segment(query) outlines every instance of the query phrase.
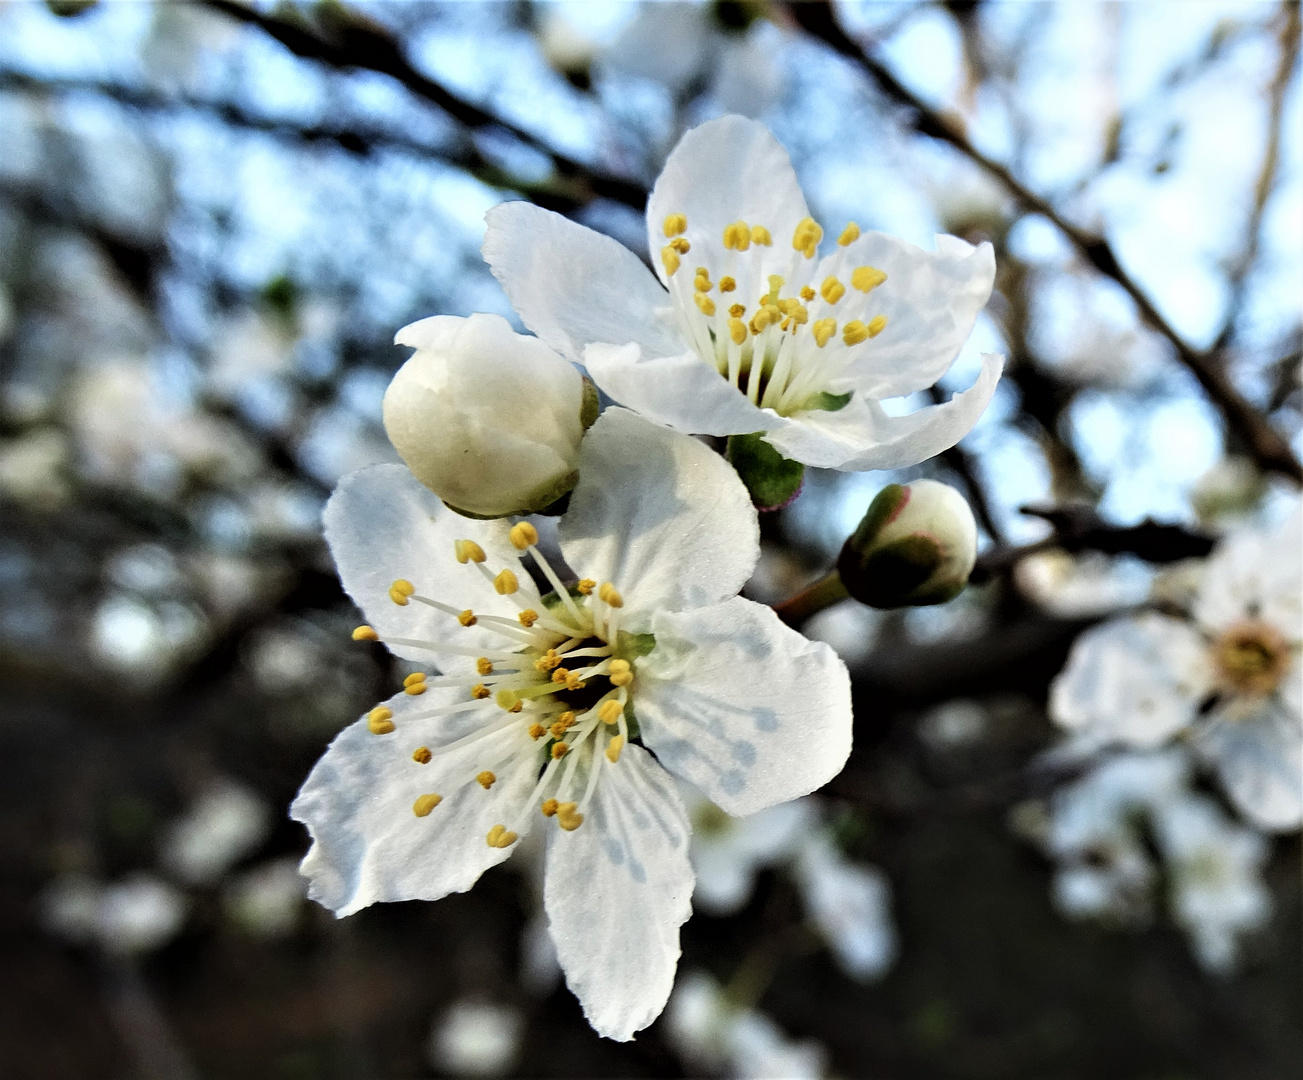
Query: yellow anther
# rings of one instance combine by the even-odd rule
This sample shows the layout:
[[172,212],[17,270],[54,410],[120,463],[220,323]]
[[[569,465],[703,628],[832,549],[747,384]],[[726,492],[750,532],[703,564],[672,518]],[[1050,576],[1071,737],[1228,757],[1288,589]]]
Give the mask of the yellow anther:
[[845,294],[846,290],[844,285],[834,276],[829,275],[823,282],[820,289],[820,294],[829,304],[836,304]]
[[614,699],[609,699],[600,706],[598,713],[599,719],[604,723],[611,725],[617,724],[623,712],[623,707],[619,701]]
[[477,659],[476,664],[477,673],[482,676],[487,676],[493,672],[493,665],[491,661],[486,658],[482,657]]
[[815,290],[808,285],[802,287],[799,294],[802,300],[808,303],[814,299],[817,294],[816,294]]
[[577,803],[571,802],[565,802],[558,805],[556,816],[559,825],[566,831],[574,831],[584,822],[584,816],[577,811]]
[[582,595],[591,595],[596,587],[597,583],[594,579],[583,578],[578,581],[576,585],[577,591]]
[[627,661],[612,661],[609,673],[609,681],[616,686],[626,686],[632,683],[634,676],[630,666]]
[[751,332],[757,335],[761,333],[770,325],[778,322],[782,317],[780,310],[775,306],[767,305],[760,308],[753,317],[749,325]]
[[552,724],[550,728],[548,729],[553,738],[561,739],[569,728],[558,720]]
[[681,264],[680,254],[668,245],[661,250],[662,262],[668,276],[673,276],[677,271]]
[[512,526],[509,533],[510,542],[518,550],[525,550],[538,542],[539,536],[537,529],[530,523],[522,521]]
[[540,809],[542,814],[547,817],[555,816],[558,811],[559,803],[557,799],[550,798],[542,802]]
[[392,721],[393,713],[387,706],[377,706],[370,711],[367,717],[369,730],[372,734],[381,735],[392,733],[396,728]]
[[528,729],[528,733],[531,739],[536,740],[548,733],[548,729],[540,723],[533,723]]
[[415,586],[407,579],[397,579],[391,585],[389,591],[389,597],[397,606],[407,606],[409,597],[415,593]]
[[620,594],[610,582],[607,582],[602,584],[598,592],[600,599],[610,606],[615,608],[619,608],[623,606],[623,600]]
[[854,320],[845,324],[842,334],[843,341],[847,346],[852,346],[867,340],[870,335],[868,329],[862,321]]
[[518,578],[511,569],[503,569],[494,579],[493,583],[496,591],[500,595],[510,595],[515,593],[519,587]]
[[836,320],[831,318],[816,320],[812,327],[812,332],[817,346],[822,349],[836,332],[837,326]]
[[874,317],[869,323],[867,327],[867,331],[870,338],[876,337],[886,328],[888,320],[886,316],[880,314]]
[[873,267],[863,266],[855,269],[851,276],[851,283],[854,288],[862,292],[867,293],[881,284],[887,279],[886,273]]
[[570,709],[561,713],[557,719],[557,723],[563,725],[563,730],[567,730],[576,724],[576,713]]
[[772,246],[772,238],[768,229],[761,225],[756,225],[751,227],[750,232],[750,238],[753,243],[759,246]]
[[486,837],[487,842],[490,847],[501,849],[511,846],[518,838],[517,833],[507,830],[503,824],[496,824],[489,831]]
[[409,696],[418,696],[426,692],[428,688],[424,682],[419,682],[405,686],[404,693]]
[[687,219],[685,214],[678,213],[666,216],[663,223],[663,230],[664,234],[667,238],[671,238],[680,235],[686,231],[687,225]]
[[461,565],[470,562],[483,563],[487,557],[482,547],[473,540],[465,539],[457,539],[454,545],[456,559]]
[[694,292],[694,300],[696,305],[703,315],[710,317],[714,315],[716,311],[716,306],[713,300],[703,292]]
[[513,706],[519,702],[519,697],[513,690],[504,688],[497,691],[494,697],[495,703],[501,708],[505,710],[510,711]]
[[482,700],[491,696],[491,691],[483,684],[478,684],[471,688],[471,698],[478,700]]
[[551,677],[552,682],[559,684],[564,684],[570,675],[569,669],[562,667],[557,667]]
[[428,816],[435,807],[440,804],[442,800],[442,796],[436,793],[428,793],[420,796],[416,799],[413,805],[413,813],[418,817],[423,817]]
[[611,660],[609,667],[610,672],[613,674],[620,672],[626,672],[630,670],[632,666],[628,660],[621,658],[616,658]]
[[507,711],[510,713],[517,714],[523,710],[523,701],[517,700]]
[[794,249],[801,252],[808,259],[814,257],[819,243],[823,235],[823,230],[812,218],[806,217],[799,222],[794,231],[792,244]]
[[[808,320],[808,309],[797,300],[793,298],[787,298],[778,301],[779,308],[782,313],[798,325],[804,325]],[[785,324],[783,329],[787,328]]]
[[354,629],[351,636],[353,641],[378,641],[379,637],[374,628],[368,625],[361,625]]
[[746,310],[745,305],[738,303],[730,306],[729,311],[730,318],[741,319]]
[[402,684],[406,687],[419,683],[423,683],[427,677],[424,672],[414,672],[405,677]]
[[739,318],[735,317],[729,319],[728,323],[730,338],[733,343],[737,345],[742,345],[745,341],[748,333],[746,324]]
[[535,661],[533,667],[540,672],[546,672],[555,668],[560,664],[561,660],[554,649],[549,649],[547,653]]
[[727,293],[735,291],[737,286],[736,280],[730,276],[723,276],[718,283],[719,292],[723,293]]
[[539,613],[533,609],[524,609],[518,613],[518,621],[526,628],[532,627],[539,617]]
[[699,274],[694,280],[694,288],[695,292],[700,294],[709,292],[714,287],[708,278],[710,277]]
[[605,755],[608,761],[614,763],[618,762],[625,740],[623,736],[617,735],[609,740],[606,748]]
[[861,230],[857,223],[852,221],[848,223],[838,239],[839,246],[845,247],[849,245],[859,238],[861,234]]
[[493,785],[496,780],[496,775],[491,771],[485,770],[476,775],[476,782],[487,791]]
[[553,744],[551,750],[551,755],[554,760],[558,760],[563,757],[569,752],[570,748],[567,743],[558,741]]
[[433,754],[427,747],[419,747],[413,752],[412,757],[414,761],[420,764],[427,764],[432,760]]
[[691,247],[690,243],[685,238],[680,237],[671,241],[668,246],[682,256],[690,251]]
[[570,673],[565,680],[565,686],[568,691],[575,691],[583,688],[588,684],[576,673]]
[[749,248],[752,241],[751,231],[744,221],[737,221],[725,227],[723,234],[723,246],[729,250],[745,251]]
[[478,620],[471,609],[467,609],[458,614],[458,622],[464,627],[470,627],[475,625]]

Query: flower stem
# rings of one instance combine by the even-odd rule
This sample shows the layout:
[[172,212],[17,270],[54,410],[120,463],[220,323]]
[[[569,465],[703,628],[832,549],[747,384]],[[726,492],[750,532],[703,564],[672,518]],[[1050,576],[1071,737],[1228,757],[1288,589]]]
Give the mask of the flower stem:
[[780,604],[774,605],[775,612],[787,624],[797,628],[812,616],[850,596],[835,568],[826,575],[809,586],[801,592]]

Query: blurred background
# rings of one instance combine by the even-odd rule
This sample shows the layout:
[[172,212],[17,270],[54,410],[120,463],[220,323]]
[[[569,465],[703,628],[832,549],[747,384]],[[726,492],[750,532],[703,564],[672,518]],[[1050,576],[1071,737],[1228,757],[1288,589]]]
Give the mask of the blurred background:
[[[1123,904],[1083,906],[1063,891],[1043,839],[1059,778],[1037,764],[1054,739],[1045,692],[1081,630],[1142,598],[1233,524],[1277,519],[1299,483],[1303,189],[1297,3],[596,3],[111,2],[4,0],[0,8],[0,1052],[5,1077],[804,1076],[986,1078],[1292,1078],[1303,1074],[1299,836],[1265,839],[1229,956],[1209,956],[1159,879]],[[856,752],[827,791],[763,823],[738,823],[697,807],[698,914],[685,926],[679,988],[666,1016],[628,1045],[598,1040],[560,980],[540,922],[537,858],[527,852],[446,901],[376,906],[341,922],[307,901],[294,868],[307,839],[285,808],[326,743],[409,670],[347,634],[357,622],[319,538],[320,507],[344,472],[393,457],[379,422],[382,391],[407,352],[389,344],[396,328],[430,313],[512,312],[478,254],[488,207],[523,196],[646,251],[641,206],[667,152],[692,124],[729,110],[763,119],[790,151],[815,216],[835,234],[849,218],[930,248],[938,231],[996,245],[997,292],[941,391],[967,387],[984,349],[1010,361],[992,408],[960,447],[908,474],[811,474],[798,501],[763,521],[764,555],[748,595],[776,603],[825,571],[875,493],[888,481],[932,474],[964,490],[982,525],[980,583],[945,607],[884,615],[846,601],[805,626],[839,650],[856,676]]]

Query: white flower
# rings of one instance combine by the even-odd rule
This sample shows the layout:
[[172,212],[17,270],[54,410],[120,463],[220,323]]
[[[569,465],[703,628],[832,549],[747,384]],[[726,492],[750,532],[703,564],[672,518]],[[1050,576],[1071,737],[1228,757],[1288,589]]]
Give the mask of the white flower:
[[223,905],[228,916],[243,929],[258,936],[273,938],[289,934],[297,924],[306,892],[304,880],[297,872],[296,859],[278,859],[261,864],[232,881],[223,891]]
[[612,398],[654,420],[688,433],[723,436],[759,433],[783,456],[808,465],[848,470],[903,467],[926,459],[953,445],[972,427],[989,401],[1002,368],[1002,357],[987,355],[975,386],[949,401],[905,416],[890,416],[878,402],[926,389],[946,372],[990,294],[994,275],[992,248],[941,235],[934,253],[848,224],[832,254],[815,258],[822,231],[810,216],[786,152],[761,123],[728,115],[688,131],[669,158],[649,200],[647,218],[656,276],[630,251],[611,239],[525,202],[504,203],[490,211],[483,253],[524,323],[546,343],[586,369]]
[[383,402],[384,426],[392,444],[414,475],[455,509],[481,518],[542,510],[572,488],[584,425],[581,415],[586,397],[579,371],[537,339],[514,333],[504,318],[486,313],[468,317],[434,316],[406,326],[397,332],[394,343],[417,349],[391,381]]
[[[747,493],[729,466],[703,444],[612,408],[589,431],[580,450],[580,479],[559,527],[561,553],[581,579],[569,590],[538,551],[532,525],[463,519],[448,511],[400,466],[376,466],[344,480],[326,509],[326,534],[346,588],[372,621],[354,636],[378,636],[404,659],[439,657],[443,677],[409,676],[403,691],[340,734],[305,783],[291,810],[315,840],[303,864],[314,898],[344,916],[377,901],[437,897],[470,888],[483,871],[507,858],[519,836],[550,816],[544,900],[561,967],[598,1033],[625,1041],[659,1014],[670,992],[678,954],[678,928],[689,915],[693,877],[688,858],[688,819],[669,773],[690,781],[727,812],[744,815],[807,793],[830,779],[845,761],[852,740],[849,678],[833,651],[790,630],[769,609],[735,596],[758,557],[758,523]],[[520,559],[527,550],[556,593],[540,596]]]
[[161,856],[164,865],[184,882],[195,885],[214,883],[233,866],[260,846],[270,831],[271,821],[270,809],[257,795],[240,785],[230,781],[222,781],[203,792],[186,814],[171,825],[163,841]]
[[435,1067],[453,1076],[499,1076],[507,1072],[519,1056],[524,1019],[518,1010],[502,1005],[464,1000],[455,1003],[435,1025],[429,1041],[429,1059]]
[[1272,533],[1244,532],[1225,540],[1212,555],[1187,620],[1151,613],[1105,623],[1081,636],[1050,694],[1051,715],[1084,742],[1157,746],[1179,733],[1187,733],[1200,755],[1212,765],[1234,805],[1260,829],[1289,830],[1303,822],[1303,668],[1299,657],[1303,628],[1303,575],[1300,568],[1301,518],[1298,509],[1285,524]]
[[810,917],[823,935],[840,967],[852,978],[862,981],[873,981],[885,974],[895,959],[897,951],[896,932],[890,916],[890,885],[884,873],[876,867],[856,864],[846,860],[826,835],[819,835],[803,847],[797,867],[803,898]]

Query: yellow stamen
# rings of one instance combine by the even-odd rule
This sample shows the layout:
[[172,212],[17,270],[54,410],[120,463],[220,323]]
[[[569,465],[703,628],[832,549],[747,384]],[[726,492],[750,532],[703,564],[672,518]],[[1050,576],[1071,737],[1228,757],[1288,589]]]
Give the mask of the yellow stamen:
[[616,608],[621,608],[623,605],[623,600],[620,594],[609,581],[602,584],[598,592],[600,599],[610,606]]
[[542,672],[546,672],[555,668],[560,664],[561,660],[554,649],[549,649],[547,654],[535,661],[533,665],[536,671]]
[[576,721],[576,713],[570,709],[560,714],[557,719],[557,723],[563,725],[563,729],[567,730],[575,725]]
[[387,706],[377,706],[368,713],[368,729],[372,734],[381,735],[392,733],[396,728],[392,721],[393,713]]
[[700,291],[694,294],[694,301],[701,312],[708,317],[713,316],[716,311],[716,307],[712,299]]
[[628,686],[633,680],[633,673],[631,667],[627,661],[618,659],[611,662],[609,673],[609,681],[616,686]]
[[425,673],[421,672],[414,672],[405,677],[402,684],[406,687],[417,683],[421,683],[425,681],[427,677]]
[[556,816],[559,825],[566,831],[574,831],[584,822],[584,815],[577,812],[577,803],[571,802],[558,804]]
[[457,539],[454,544],[456,560],[462,565],[468,562],[483,563],[486,559],[486,555],[483,549],[478,543],[468,539]]
[[851,276],[851,283],[854,288],[862,292],[867,293],[881,284],[887,279],[886,273],[873,267],[863,266],[855,269]]
[[741,319],[746,310],[745,305],[739,303],[731,305],[729,309],[729,314],[731,318],[737,319]]
[[539,613],[533,609],[524,609],[518,613],[518,621],[526,628],[532,627],[539,617]]
[[734,317],[728,321],[729,332],[731,341],[736,345],[740,345],[744,343],[747,337],[747,326],[740,318]]
[[536,723],[529,726],[528,733],[531,739],[536,740],[548,733],[548,729],[543,724]]
[[374,628],[368,625],[361,625],[354,629],[351,636],[353,641],[378,641],[379,637]]
[[500,595],[512,595],[519,589],[518,579],[511,569],[503,569],[494,579],[494,585],[496,592]]
[[745,222],[737,221],[725,227],[723,234],[723,245],[727,250],[747,251],[752,241],[751,231]]
[[431,761],[433,756],[431,751],[425,747],[419,747],[413,753],[412,757],[414,761],[420,764],[427,764]]
[[476,780],[486,791],[490,788],[496,780],[495,774],[491,771],[485,770],[476,775]]
[[677,271],[682,263],[679,254],[672,247],[666,246],[661,251],[662,262],[668,276],[673,276]]
[[551,755],[554,760],[559,760],[569,752],[570,748],[568,744],[564,742],[555,742],[551,749]]
[[558,810],[559,804],[558,800],[554,798],[549,798],[542,803],[540,809],[542,814],[547,817],[555,816]]
[[838,239],[839,246],[845,247],[849,245],[859,238],[861,234],[861,230],[857,223],[852,221],[848,223]]
[[886,328],[888,320],[886,316],[880,314],[874,317],[869,323],[867,327],[867,331],[870,338],[876,337]]
[[435,807],[440,804],[442,800],[442,796],[436,793],[428,793],[420,796],[416,799],[413,805],[413,813],[418,817],[423,817],[428,816]]
[[843,327],[842,337],[845,344],[851,347],[868,339],[870,335],[869,330],[861,320],[852,320]]
[[483,684],[478,684],[471,688],[471,696],[473,699],[480,700],[486,699],[491,696],[491,691]]
[[844,295],[846,290],[844,285],[834,276],[829,275],[823,282],[819,292],[827,303],[836,304]]
[[493,672],[493,663],[486,658],[481,657],[477,659],[476,664],[477,673],[482,676],[487,676]]
[[409,597],[415,593],[415,586],[407,579],[397,579],[391,585],[389,591],[389,597],[397,606],[407,606]]
[[680,235],[686,231],[687,225],[687,216],[681,213],[667,215],[663,223],[663,230],[664,234],[667,238],[671,238]]
[[486,838],[487,842],[490,847],[501,849],[511,846],[518,838],[517,833],[507,830],[503,824],[496,824],[489,831]]
[[736,281],[732,276],[723,276],[718,283],[719,292],[723,293],[727,293],[735,291],[737,286]]
[[750,235],[751,242],[759,246],[772,246],[772,238],[768,229],[761,225],[751,226]]
[[404,687],[404,693],[409,696],[418,696],[426,692],[428,688],[424,682],[418,682]]
[[464,627],[470,627],[476,625],[478,620],[471,609],[466,609],[458,615],[458,622]]
[[708,277],[709,276],[698,275],[694,280],[694,290],[698,293],[706,293],[710,292],[713,286]]
[[780,321],[782,317],[781,311],[775,306],[766,305],[760,308],[753,317],[749,325],[752,333],[757,335],[761,333],[769,326]]
[[836,332],[837,324],[834,318],[825,318],[816,321],[812,326],[812,332],[817,346],[822,349]]
[[509,533],[510,542],[518,550],[524,550],[537,543],[539,538],[537,530],[531,523],[522,521],[512,526]]
[[582,595],[591,595],[596,587],[597,583],[594,579],[583,578],[578,581],[576,585],[577,591]]
[[612,763],[618,762],[625,740],[623,736],[615,735],[609,741],[605,753],[606,758]]
[[814,299],[817,293],[808,285],[802,287],[799,294],[802,300],[808,303]]
[[569,668],[561,667],[557,667],[551,677],[551,681],[559,685],[565,683],[570,674]]
[[548,729],[553,738],[559,739],[563,737],[570,725],[565,725],[558,720],[552,724],[550,728]]
[[792,244],[794,249],[801,252],[808,259],[813,258],[816,253],[817,247],[823,235],[823,230],[812,218],[806,217],[799,222],[794,231]]
[[619,701],[614,699],[611,699],[604,702],[599,709],[598,714],[601,721],[609,725],[613,725],[618,723],[623,711],[623,707]]
[[575,691],[583,688],[588,684],[576,673],[570,673],[565,680],[565,686],[568,691]]
[[685,239],[680,237],[672,240],[668,246],[681,255],[687,254],[691,248],[690,242]]

